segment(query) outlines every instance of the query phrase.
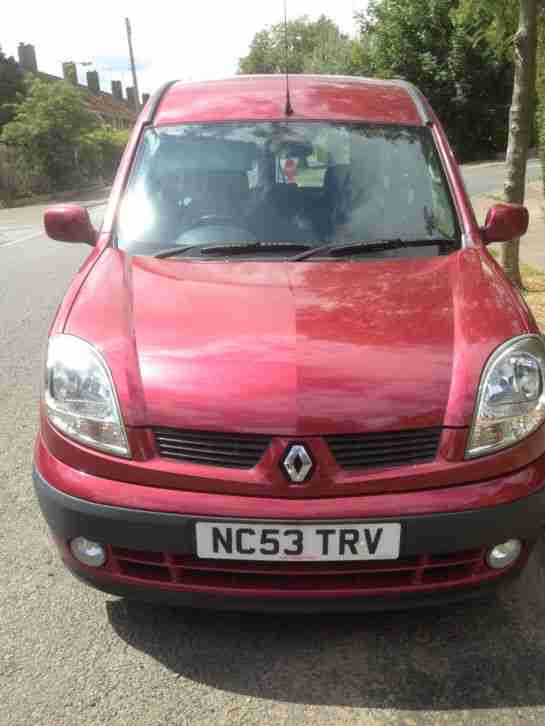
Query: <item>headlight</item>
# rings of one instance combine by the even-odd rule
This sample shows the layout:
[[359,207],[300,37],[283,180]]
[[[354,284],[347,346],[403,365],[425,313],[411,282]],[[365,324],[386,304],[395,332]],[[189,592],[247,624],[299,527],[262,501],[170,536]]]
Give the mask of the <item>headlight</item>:
[[486,365],[481,378],[474,417],[466,453],[466,457],[476,457],[511,446],[535,431],[545,420],[545,397],[544,393],[545,347],[542,338],[536,335],[525,335],[506,342],[494,352]]
[[47,416],[53,426],[71,438],[85,445],[110,453],[126,457],[130,456],[127,438],[114,386],[108,367],[97,350],[84,340],[73,336],[61,334],[54,337],[49,341],[46,368],[45,392],[44,396]]

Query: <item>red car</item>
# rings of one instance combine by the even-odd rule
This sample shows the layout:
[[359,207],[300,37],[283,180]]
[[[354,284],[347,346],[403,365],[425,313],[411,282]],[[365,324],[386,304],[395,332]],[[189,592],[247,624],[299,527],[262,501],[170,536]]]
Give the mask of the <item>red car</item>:
[[501,203],[490,210],[484,229],[478,226],[443,129],[424,97],[407,82],[308,76],[285,77],[259,76],[212,82],[167,84],[146,104],[123,158],[100,231],[93,229],[86,209],[68,204],[47,209],[45,229],[55,239],[94,246],[63,299],[50,331],[34,476],[38,498],[66,566],[81,579],[106,592],[188,605],[247,609],[310,610],[399,607],[461,598],[480,593],[521,572],[545,523],[545,345],[530,310],[486,249],[487,243],[511,240],[525,233],[529,218],[525,208]]

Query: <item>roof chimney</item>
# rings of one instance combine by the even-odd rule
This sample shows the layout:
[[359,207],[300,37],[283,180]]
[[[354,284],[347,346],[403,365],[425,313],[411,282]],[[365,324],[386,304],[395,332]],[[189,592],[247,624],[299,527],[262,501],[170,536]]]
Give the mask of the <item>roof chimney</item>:
[[121,81],[117,80],[112,80],[111,85],[111,90],[113,99],[117,102],[123,102],[123,90]]
[[19,63],[23,71],[37,73],[38,71],[36,55],[34,46],[31,44],[26,44],[21,42],[18,46],[18,55]]
[[86,72],[87,84],[88,88],[93,94],[98,95],[100,92],[100,84],[98,71],[94,70]]
[[126,95],[127,101],[131,106],[133,108],[135,107],[136,101],[136,96],[134,87],[131,86],[126,88]]
[[74,85],[78,85],[77,73],[76,64],[70,61],[68,62],[63,62],[62,67],[64,80]]

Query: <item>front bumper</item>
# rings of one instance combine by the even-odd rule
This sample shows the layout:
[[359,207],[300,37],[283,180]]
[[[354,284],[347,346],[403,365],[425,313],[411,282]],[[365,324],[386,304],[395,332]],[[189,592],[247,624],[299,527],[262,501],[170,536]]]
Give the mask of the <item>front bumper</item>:
[[[491,506],[481,506],[475,485],[434,492],[436,512],[430,510],[429,493],[422,492],[425,513],[407,514],[401,505],[397,514],[364,516],[363,512],[376,506],[376,497],[358,497],[358,506],[348,515],[346,499],[328,500],[328,516],[303,515],[299,502],[249,498],[248,505],[233,510],[232,501],[246,498],[211,494],[214,503],[201,514],[145,509],[137,505],[141,487],[133,484],[135,506],[115,506],[74,496],[62,490],[67,482],[49,483],[36,468],[34,482],[41,508],[58,544],[65,563],[74,574],[96,587],[110,593],[189,606],[242,609],[311,611],[398,608],[455,600],[479,594],[520,571],[525,564],[533,543],[541,534],[545,520],[545,456],[521,479],[520,472],[504,479],[504,489],[511,489],[512,500]],[[242,520],[310,522],[327,520],[400,521],[402,528],[400,560],[390,562],[389,567],[375,565],[354,573],[343,568],[279,567],[210,567],[195,557],[195,522],[222,519]],[[78,535],[107,545],[110,560],[105,568],[95,569],[83,566],[71,556],[67,543]],[[484,563],[485,549],[514,537],[524,540],[526,546],[523,555],[515,565],[502,571],[490,570]],[[458,502],[463,488],[475,507],[452,511],[452,501]],[[516,482],[533,482],[532,494],[517,497]],[[101,480],[93,478],[92,489],[100,493]],[[340,513],[334,517],[336,501]],[[162,490],[156,490],[156,496],[159,500]],[[262,514],[255,516],[256,506]]]

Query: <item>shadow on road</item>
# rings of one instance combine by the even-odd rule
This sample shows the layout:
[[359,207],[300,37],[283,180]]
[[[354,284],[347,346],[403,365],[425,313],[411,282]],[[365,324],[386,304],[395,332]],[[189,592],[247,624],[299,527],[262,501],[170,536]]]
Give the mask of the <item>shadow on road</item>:
[[369,708],[430,709],[471,709],[545,705],[545,543],[540,543],[520,581],[496,597],[463,605],[398,613],[365,613],[356,615],[282,616],[178,610],[122,600],[107,602],[108,617],[115,631],[129,645],[152,656],[178,675],[225,691],[284,702]]

